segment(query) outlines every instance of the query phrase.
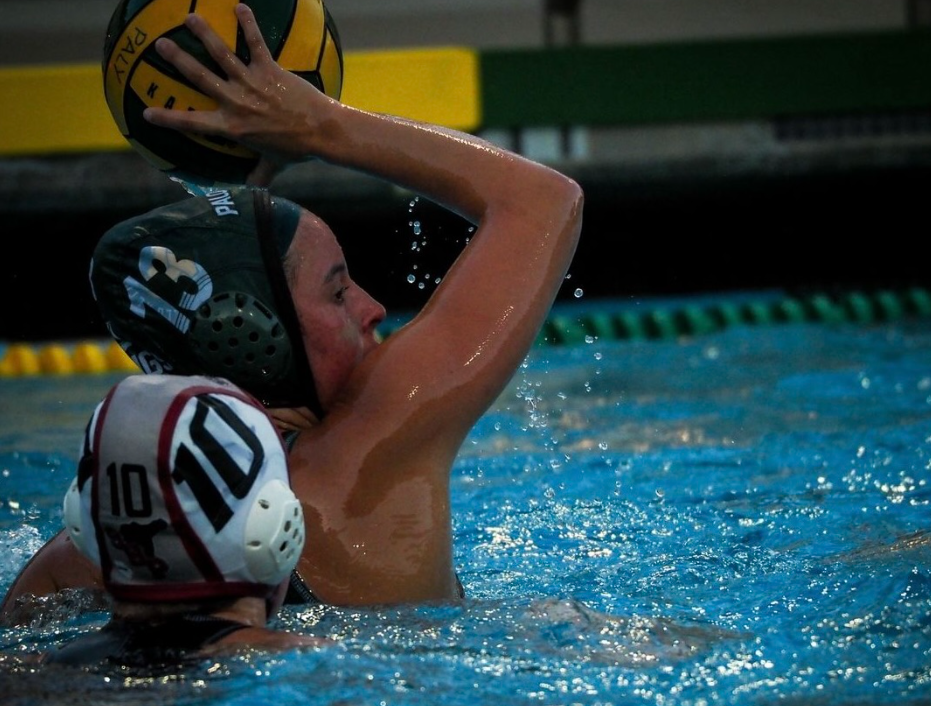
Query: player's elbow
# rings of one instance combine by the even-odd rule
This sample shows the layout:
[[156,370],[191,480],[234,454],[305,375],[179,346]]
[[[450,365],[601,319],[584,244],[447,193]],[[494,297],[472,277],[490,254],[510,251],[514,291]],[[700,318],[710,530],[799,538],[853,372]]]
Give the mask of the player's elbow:
[[566,175],[560,175],[559,197],[554,203],[559,203],[560,213],[566,224],[566,231],[573,235],[577,239],[580,234],[584,203],[584,191],[579,183]]

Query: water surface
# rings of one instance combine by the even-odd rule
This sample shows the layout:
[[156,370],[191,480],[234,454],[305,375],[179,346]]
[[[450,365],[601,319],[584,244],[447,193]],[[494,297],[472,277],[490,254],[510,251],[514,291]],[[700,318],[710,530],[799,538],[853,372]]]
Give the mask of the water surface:
[[[634,342],[594,340],[580,345],[535,348],[511,386],[471,433],[454,468],[452,482],[457,566],[469,597],[463,605],[284,609],[280,626],[335,639],[336,647],[281,655],[248,654],[153,679],[138,675],[61,674],[32,667],[23,656],[99,626],[107,617],[66,604],[40,624],[0,630],[0,682],[5,704],[71,703],[156,704],[435,704],[445,706],[500,704],[839,704],[915,704],[931,702],[931,321],[880,324],[802,324],[738,327],[692,339]],[[0,379],[0,589],[5,590],[33,551],[61,525],[60,501],[71,478],[82,427],[94,403],[118,377]]]

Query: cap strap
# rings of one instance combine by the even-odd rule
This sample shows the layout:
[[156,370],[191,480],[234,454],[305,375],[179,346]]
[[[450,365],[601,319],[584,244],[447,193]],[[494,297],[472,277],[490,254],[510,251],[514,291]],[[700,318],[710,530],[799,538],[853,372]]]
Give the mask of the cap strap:
[[300,386],[300,394],[307,396],[304,402],[319,420],[325,416],[320,403],[292,297],[285,275],[281,255],[278,251],[274,236],[272,202],[268,191],[264,189],[254,189],[254,208],[256,215],[257,234],[261,253],[279,315],[291,341],[292,353],[295,357],[296,384]]

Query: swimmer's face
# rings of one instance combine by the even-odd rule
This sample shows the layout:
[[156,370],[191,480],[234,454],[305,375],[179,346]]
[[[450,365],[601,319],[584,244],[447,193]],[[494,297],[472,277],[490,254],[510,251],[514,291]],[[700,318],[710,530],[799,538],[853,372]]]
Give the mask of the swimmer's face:
[[378,345],[376,328],[386,317],[385,308],[351,279],[342,250],[330,228],[313,214],[304,211],[286,257],[285,268],[299,322],[302,328],[305,345],[323,408],[328,408],[361,360]]

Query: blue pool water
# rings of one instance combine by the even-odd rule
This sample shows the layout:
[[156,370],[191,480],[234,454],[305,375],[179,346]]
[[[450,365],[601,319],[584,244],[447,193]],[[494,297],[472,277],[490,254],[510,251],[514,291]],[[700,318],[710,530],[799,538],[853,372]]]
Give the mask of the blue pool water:
[[[921,319],[879,324],[805,324],[736,327],[686,340],[603,341],[535,348],[509,389],[474,429],[455,465],[452,483],[458,568],[469,597],[465,604],[362,609],[322,607],[284,610],[278,624],[336,640],[330,649],[281,655],[244,655],[158,678],[62,674],[31,666],[20,657],[101,625],[107,616],[64,608],[40,624],[0,630],[0,704],[337,704],[421,704],[449,706],[513,704],[702,704],[909,705],[931,702],[931,320]],[[0,380],[0,590],[4,591],[33,551],[60,526],[60,499],[71,478],[81,428],[92,405],[117,378],[110,375]]]

